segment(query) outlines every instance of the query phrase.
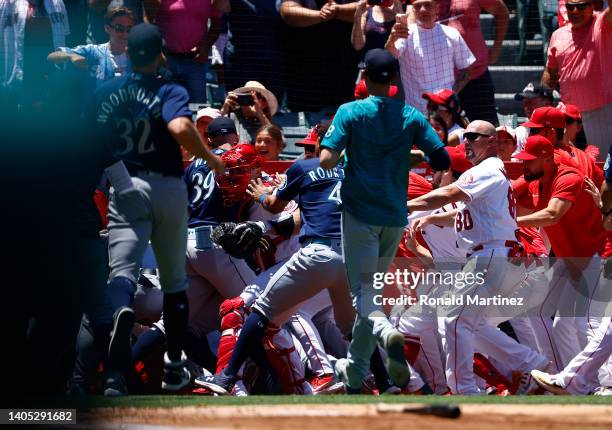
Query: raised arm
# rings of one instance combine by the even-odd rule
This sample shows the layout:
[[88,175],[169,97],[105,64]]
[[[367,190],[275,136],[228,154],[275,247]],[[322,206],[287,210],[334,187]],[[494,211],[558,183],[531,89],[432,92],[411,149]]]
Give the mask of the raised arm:
[[354,15],[352,32],[351,37],[351,42],[353,47],[356,51],[360,51],[364,47],[366,42],[365,29],[367,18],[367,0],[360,0],[358,3],[357,8]]
[[204,159],[210,167],[218,173],[223,173],[223,164],[220,158],[213,154],[203,142],[201,137],[191,120],[186,117],[178,117],[171,120],[167,126],[168,130],[175,140],[188,151],[197,157]]
[[76,67],[84,69],[88,67],[87,59],[80,55],[73,53],[58,51],[56,51],[49,54],[47,58],[47,61],[52,64],[63,64],[68,62],[72,62]]
[[295,1],[287,0],[282,2],[280,9],[280,14],[282,18],[289,26],[296,27],[305,27],[312,26],[333,18],[333,16],[328,17],[325,13],[321,17],[321,11],[309,9]]
[[509,11],[503,0],[497,0],[495,5],[484,9],[494,16],[495,24],[495,39],[493,47],[489,51],[489,64],[491,65],[497,62],[502,48],[502,44],[507,33],[509,21]]

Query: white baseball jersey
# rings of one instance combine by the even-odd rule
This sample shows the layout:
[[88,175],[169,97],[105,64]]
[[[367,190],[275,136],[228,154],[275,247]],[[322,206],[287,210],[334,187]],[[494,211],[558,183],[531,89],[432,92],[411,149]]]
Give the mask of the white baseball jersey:
[[[454,230],[448,227],[433,225],[427,225],[421,232],[431,252],[434,259],[447,258],[465,258],[466,253],[464,248],[457,247],[457,236]],[[445,212],[449,212],[457,208],[456,204],[452,203],[435,210],[429,211],[418,211],[410,213],[408,217],[409,224],[414,220],[432,214],[437,214]]]
[[470,199],[468,202],[461,202],[457,204],[458,210],[455,220],[455,228],[458,246],[469,250],[476,246],[486,244],[495,241],[516,241],[516,205],[513,191],[510,180],[506,177],[503,161],[496,157],[490,157],[465,172],[460,177],[455,183],[457,187],[468,195]]

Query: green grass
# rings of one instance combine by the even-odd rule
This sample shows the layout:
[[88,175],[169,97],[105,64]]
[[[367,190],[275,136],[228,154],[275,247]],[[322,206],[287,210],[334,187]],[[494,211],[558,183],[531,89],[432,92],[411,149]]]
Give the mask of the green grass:
[[208,405],[213,406],[264,405],[307,404],[346,404],[389,403],[443,403],[466,404],[577,404],[604,405],[612,405],[612,397],[582,396],[520,396],[508,397],[486,396],[471,397],[467,396],[375,396],[367,395],[348,396],[344,395],[322,396],[260,396],[238,397],[188,396],[154,395],[140,396],[136,395],[123,398],[105,398],[101,396],[93,396],[85,400],[79,400],[63,398],[42,398],[35,400],[33,405],[27,407],[58,407],[84,409],[107,407],[125,408],[129,407],[146,408],[155,408]]

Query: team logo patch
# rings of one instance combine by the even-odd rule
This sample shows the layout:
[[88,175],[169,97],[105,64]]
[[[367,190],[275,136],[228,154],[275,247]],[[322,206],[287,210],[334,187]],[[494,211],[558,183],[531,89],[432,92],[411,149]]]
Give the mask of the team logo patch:
[[458,179],[458,183],[466,185],[472,183],[474,180],[473,175],[470,173],[466,173],[468,174],[464,174]]
[[604,171],[608,171],[610,166],[610,154],[608,154],[605,161],[604,167]]

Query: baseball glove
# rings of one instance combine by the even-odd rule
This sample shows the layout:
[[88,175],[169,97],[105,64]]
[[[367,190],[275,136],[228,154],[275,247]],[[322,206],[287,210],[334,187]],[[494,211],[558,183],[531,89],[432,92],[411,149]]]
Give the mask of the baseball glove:
[[240,224],[228,223],[223,223],[214,229],[211,236],[212,240],[219,245],[230,255],[236,258],[245,259],[260,247],[260,240],[263,235],[262,223],[250,222]]

